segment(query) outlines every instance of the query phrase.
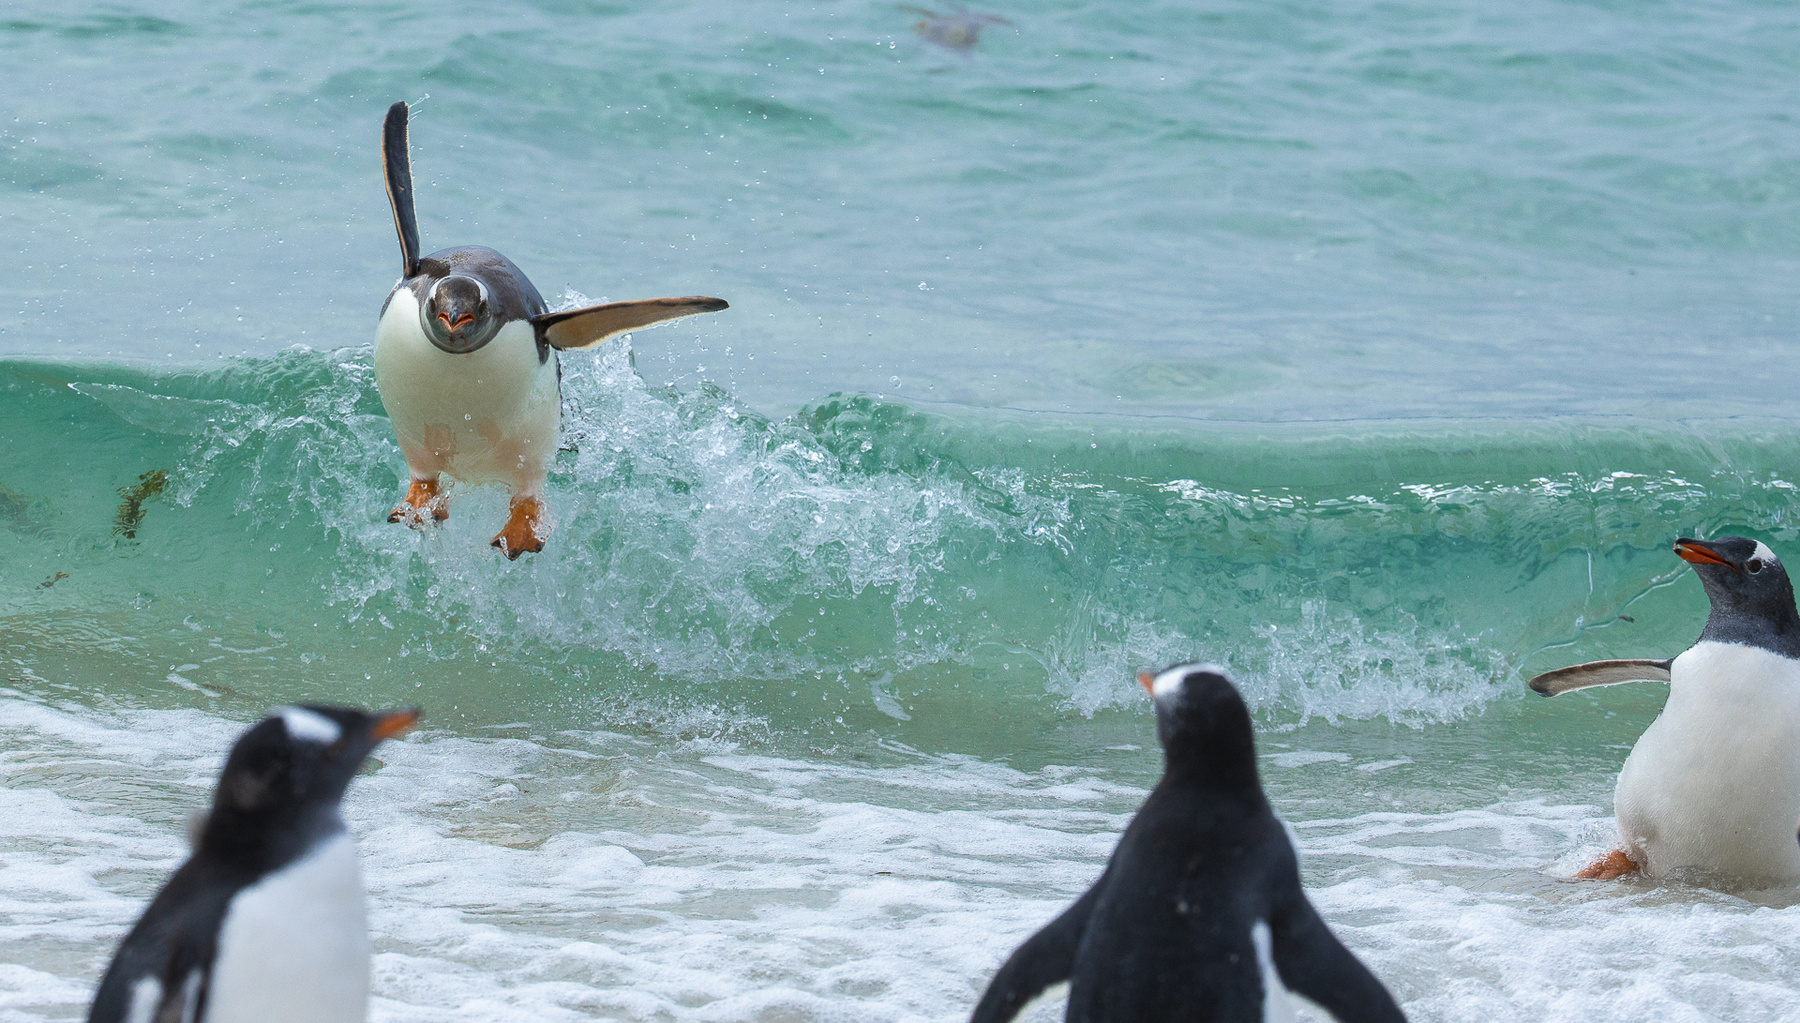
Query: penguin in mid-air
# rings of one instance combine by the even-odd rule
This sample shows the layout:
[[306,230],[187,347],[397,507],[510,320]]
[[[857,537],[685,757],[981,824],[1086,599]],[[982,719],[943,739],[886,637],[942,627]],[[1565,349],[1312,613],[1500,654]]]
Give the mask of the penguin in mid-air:
[[401,245],[404,273],[387,298],[377,328],[374,362],[377,386],[409,469],[411,486],[388,520],[417,527],[448,518],[442,475],[472,485],[498,483],[513,491],[507,524],[490,542],[510,559],[542,549],[545,535],[542,494],[551,460],[557,451],[561,414],[559,350],[587,348],[624,333],[677,318],[728,308],[726,301],[708,297],[657,298],[552,312],[524,273],[498,251],[480,246],[459,246],[420,256],[408,146],[408,105],[398,101],[386,113],[382,145],[387,189]]
[[1257,773],[1250,713],[1238,692],[1216,665],[1181,664],[1138,679],[1154,697],[1158,735],[1166,756],[1163,776],[1126,830],[1101,878],[1071,907],[1018,948],[995,975],[971,1017],[971,1023],[1005,1023],[1049,985],[1070,980],[1066,1019],[1070,1023],[1260,1023],[1294,1019],[1287,991],[1297,992],[1347,1023],[1391,1023],[1405,1018],[1384,986],[1333,935],[1302,892],[1295,851],[1264,795]]
[[235,744],[220,776],[211,811],[195,828],[195,850],[161,890],[124,940],[100,983],[88,1023],[361,1023],[367,1012],[370,955],[364,893],[356,852],[339,812],[340,799],[364,759],[379,742],[410,729],[420,714],[411,708],[370,715],[344,707],[300,706],[284,708],[246,731]]
[[1741,536],[1709,541],[1685,538],[1675,541],[1674,553],[1693,564],[1710,602],[1709,618],[1696,643],[1673,659],[1602,660],[1561,669],[1533,677],[1529,687],[1544,696],[1638,680],[1669,682],[1670,690],[1664,709],[1632,748],[1618,777],[1614,797],[1620,845],[1575,876],[1606,880],[1638,872],[1655,878],[1677,868],[1696,868],[1748,881],[1800,882],[1800,618],[1791,581],[1774,552],[1763,543]]

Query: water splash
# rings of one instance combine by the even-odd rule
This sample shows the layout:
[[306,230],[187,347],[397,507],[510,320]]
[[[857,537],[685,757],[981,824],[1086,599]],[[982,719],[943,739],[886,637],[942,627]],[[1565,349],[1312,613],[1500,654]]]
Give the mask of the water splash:
[[[204,374],[0,365],[8,386],[31,396],[0,418],[23,443],[0,459],[0,483],[27,514],[0,535],[23,567],[0,578],[5,607],[24,607],[33,586],[59,569],[74,576],[53,592],[126,619],[194,590],[220,606],[257,607],[262,631],[218,642],[236,649],[329,627],[361,654],[309,653],[344,674],[501,672],[523,700],[644,697],[661,721],[671,691],[694,701],[684,711],[767,725],[770,715],[851,726],[888,720],[914,728],[1022,698],[1055,714],[1137,706],[1134,671],[1200,655],[1231,665],[1256,710],[1271,722],[1379,718],[1414,724],[1462,717],[1518,690],[1519,670],[1541,660],[1661,650],[1695,630],[1698,597],[1662,549],[1671,534],[1734,527],[1789,540],[1787,441],[1758,433],[1527,424],[1508,436],[1424,438],[1394,426],[1319,431],[995,415],[834,395],[776,423],[709,383],[685,391],[647,386],[621,344],[565,362],[565,437],[547,489],[555,532],[544,554],[502,565],[484,543],[505,510],[501,491],[459,488],[446,526],[419,534],[384,522],[405,474],[373,385],[368,349],[287,352]],[[113,510],[36,496],[79,488],[65,461],[28,455],[81,443],[87,434],[113,436],[74,457],[108,494],[152,466],[169,465],[169,509],[148,518],[132,555],[106,535]],[[73,439],[45,423],[83,423]],[[206,661],[171,652],[165,666]]]

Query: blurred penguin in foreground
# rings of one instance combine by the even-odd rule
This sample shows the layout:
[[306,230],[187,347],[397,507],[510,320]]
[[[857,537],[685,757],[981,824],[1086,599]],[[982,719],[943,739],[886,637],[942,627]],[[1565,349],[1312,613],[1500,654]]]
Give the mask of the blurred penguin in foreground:
[[364,893],[355,847],[340,815],[339,803],[357,769],[377,744],[410,728],[420,715],[411,708],[372,715],[343,707],[287,707],[249,729],[236,743],[221,774],[210,814],[197,826],[194,854],[175,872],[122,943],[96,994],[88,1023],[361,1023],[367,1012],[370,956]]
[[1154,697],[1159,739],[1165,750],[1165,773],[1127,829],[1102,876],[1085,895],[1013,953],[995,976],[973,1014],[971,1023],[1005,1023],[1052,983],[1070,980],[1067,1023],[1269,1023],[1294,1019],[1288,991],[1302,995],[1345,1023],[1403,1023],[1405,1018],[1386,989],[1332,934],[1302,892],[1295,851],[1268,803],[1257,776],[1251,720],[1243,700],[1219,667],[1184,663],[1138,679]]

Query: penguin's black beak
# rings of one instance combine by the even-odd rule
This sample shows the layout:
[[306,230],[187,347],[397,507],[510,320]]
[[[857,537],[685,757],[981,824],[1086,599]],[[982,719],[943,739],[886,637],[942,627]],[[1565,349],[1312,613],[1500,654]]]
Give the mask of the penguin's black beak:
[[1140,672],[1135,676],[1143,689],[1154,697],[1154,682],[1155,676],[1149,672]]
[[1673,551],[1684,560],[1696,564],[1712,564],[1723,565],[1737,571],[1742,571],[1741,567],[1714,551],[1710,545],[1704,541],[1688,538],[1680,538],[1674,543]]
[[370,731],[370,739],[375,743],[403,734],[414,726],[421,717],[421,711],[417,708],[402,708],[377,715]]

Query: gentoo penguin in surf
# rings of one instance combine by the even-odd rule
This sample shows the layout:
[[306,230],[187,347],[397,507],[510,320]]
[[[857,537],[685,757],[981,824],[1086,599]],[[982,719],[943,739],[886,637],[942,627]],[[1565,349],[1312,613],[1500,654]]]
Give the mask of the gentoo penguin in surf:
[[405,732],[420,716],[412,708],[373,714],[322,705],[284,708],[247,731],[236,743],[221,774],[210,813],[198,827],[193,854],[172,876],[124,940],[102,980],[88,1018],[89,1023],[359,1023],[366,1018],[370,958],[364,894],[355,848],[338,811],[340,799],[365,757],[383,739]]
[[480,246],[453,247],[420,257],[408,145],[408,106],[399,101],[386,114],[382,146],[387,187],[403,256],[403,277],[389,294],[377,326],[375,364],[376,383],[409,469],[411,486],[388,520],[418,527],[448,518],[442,475],[472,485],[496,483],[513,491],[507,524],[490,542],[510,559],[542,549],[546,534],[541,493],[558,443],[561,413],[559,350],[589,348],[618,335],[669,320],[728,308],[726,301],[708,297],[658,298],[552,312],[524,273],[499,252]]
[[1775,553],[1762,542],[1738,536],[1709,541],[1677,539],[1673,551],[1694,566],[1710,602],[1709,618],[1696,644],[1670,660],[1603,660],[1556,670],[1531,679],[1530,687],[1544,696],[1637,680],[1668,681],[1671,690],[1665,707],[1629,753],[1615,787],[1615,810],[1621,845],[1575,876],[1606,880],[1639,871],[1655,878],[1677,868],[1697,868],[1745,880],[1800,883],[1800,619],[1791,582]]
[[1048,986],[1066,979],[1071,982],[1065,1019],[1071,1023],[1156,1023],[1203,1020],[1213,1023],[1260,1023],[1293,1018],[1287,991],[1299,993],[1347,1023],[1403,1022],[1405,1018],[1383,985],[1334,937],[1302,892],[1295,851],[1266,799],[1258,777],[1250,715],[1238,692],[1216,665],[1181,664],[1138,679],[1153,696],[1165,773],[1126,830],[1101,878],[1065,912],[1017,949],[996,974],[971,1017],[971,1023],[1005,1023]]

